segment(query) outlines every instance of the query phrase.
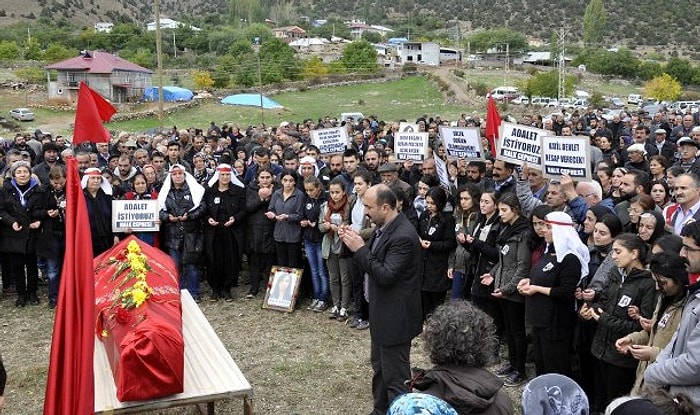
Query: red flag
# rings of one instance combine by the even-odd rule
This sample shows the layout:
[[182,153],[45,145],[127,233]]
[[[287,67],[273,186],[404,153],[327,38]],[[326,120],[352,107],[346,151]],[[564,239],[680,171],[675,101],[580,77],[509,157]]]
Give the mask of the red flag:
[[66,227],[65,232],[66,247],[53,333],[43,415],[61,415],[72,414],[77,415],[94,414],[94,385],[93,362],[96,316],[92,246],[90,228],[87,209],[80,182],[76,161],[72,157],[67,159],[66,207],[65,218]]
[[102,123],[107,121],[117,112],[115,108],[97,92],[88,87],[85,83],[81,81],[78,94],[77,107],[74,125],[73,143],[81,143],[89,141],[94,143],[110,141],[109,133],[105,128]]
[[486,131],[485,133],[488,140],[491,152],[494,157],[496,156],[496,140],[499,136],[499,129],[502,121],[499,114],[495,103],[491,93],[489,93],[488,100],[486,120]]

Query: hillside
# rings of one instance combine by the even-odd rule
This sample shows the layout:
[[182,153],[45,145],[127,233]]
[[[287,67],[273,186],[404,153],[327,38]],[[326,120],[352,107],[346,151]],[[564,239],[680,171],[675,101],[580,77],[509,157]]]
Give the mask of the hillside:
[[[380,24],[398,29],[402,26],[419,24],[430,21],[435,28],[461,27],[460,36],[466,36],[470,33],[465,28],[477,29],[507,26],[532,36],[548,40],[554,30],[567,26],[572,40],[580,40],[582,28],[582,17],[588,0],[472,0],[468,1],[434,0],[430,2],[414,0],[212,0],[161,0],[162,15],[177,19],[206,21],[237,20],[229,18],[229,3],[235,6],[234,14],[259,19],[264,16],[276,19],[280,25],[299,24],[299,16],[306,16],[313,19],[334,17],[363,19],[372,24]],[[633,4],[622,0],[603,0],[608,13],[607,26],[605,32],[606,46],[626,46],[632,49],[645,46],[667,51],[670,44],[672,50],[700,53],[700,44],[696,41],[700,34],[695,22],[700,21],[700,2],[660,2],[653,0],[639,0]],[[20,21],[30,21],[44,15],[54,20],[64,19],[75,25],[91,25],[98,21],[131,20],[141,22],[152,20],[153,0],[27,0],[20,2],[13,0],[0,0],[0,26]],[[405,31],[397,30],[397,35],[406,35]],[[218,14],[216,19],[209,18]]]

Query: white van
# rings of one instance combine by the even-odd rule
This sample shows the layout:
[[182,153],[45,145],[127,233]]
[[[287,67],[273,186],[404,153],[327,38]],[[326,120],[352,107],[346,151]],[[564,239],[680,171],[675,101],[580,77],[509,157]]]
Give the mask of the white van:
[[[501,86],[491,91],[491,95],[494,100],[501,101],[511,101],[519,96],[519,90],[515,87]],[[488,94],[487,97],[488,99]]]
[[642,104],[642,96],[639,94],[630,94],[627,99],[627,103],[630,104],[639,105],[641,102]]
[[360,119],[364,119],[365,118],[363,114],[359,112],[350,112],[346,113],[341,113],[340,116],[339,120],[340,122],[344,121],[348,121],[349,118],[352,118],[353,124],[357,124]]

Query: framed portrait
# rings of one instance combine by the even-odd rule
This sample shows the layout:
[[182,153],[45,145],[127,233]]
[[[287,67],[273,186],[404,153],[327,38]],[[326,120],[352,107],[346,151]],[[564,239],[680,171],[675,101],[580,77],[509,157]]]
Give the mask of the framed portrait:
[[301,281],[303,270],[301,269],[273,266],[271,270],[263,303],[263,308],[267,308],[287,312],[292,312],[295,306]]

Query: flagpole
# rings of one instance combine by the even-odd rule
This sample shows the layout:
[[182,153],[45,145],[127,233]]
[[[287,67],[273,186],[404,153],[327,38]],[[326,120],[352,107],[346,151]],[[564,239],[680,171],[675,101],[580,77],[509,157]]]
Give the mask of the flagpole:
[[160,22],[160,0],[154,0],[155,27],[156,31],[156,46],[157,64],[158,94],[158,110],[159,130],[163,131],[163,88],[162,65],[162,46]]

